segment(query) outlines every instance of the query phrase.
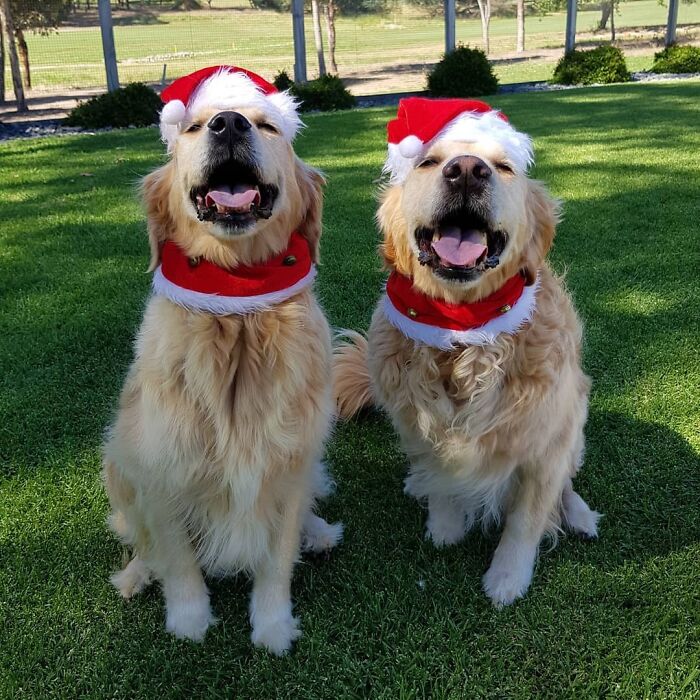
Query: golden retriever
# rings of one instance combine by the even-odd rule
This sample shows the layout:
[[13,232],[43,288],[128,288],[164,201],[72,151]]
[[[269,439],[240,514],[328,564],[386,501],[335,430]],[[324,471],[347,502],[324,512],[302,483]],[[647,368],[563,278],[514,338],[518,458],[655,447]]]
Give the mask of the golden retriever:
[[[189,307],[157,292],[149,298],[135,344],[135,356],[122,390],[119,409],[104,446],[104,480],[111,507],[110,526],[134,554],[127,566],[111,578],[124,599],[134,595],[153,579],[160,582],[166,601],[166,630],[181,638],[201,640],[214,619],[203,574],[218,576],[244,571],[253,578],[250,612],[253,643],[281,655],[300,634],[290,598],[291,571],[301,549],[320,551],[333,547],[341,537],[342,525],[330,525],[313,513],[314,498],[328,494],[330,482],[320,461],[332,416],[330,331],[323,313],[308,286],[287,299],[249,313],[223,314]],[[241,70],[224,68],[214,72],[196,88],[179,123],[160,125],[171,155],[167,162],[143,180],[143,193],[147,211],[152,270],[157,272],[164,246],[175,244],[194,266],[203,261],[228,271],[268,260],[287,248],[293,230],[302,236],[316,261],[321,231],[323,178],[294,154],[291,142],[299,123],[294,102],[286,93],[264,92]]]
[[[458,543],[473,524],[503,521],[503,532],[482,586],[496,606],[509,604],[526,593],[531,581],[540,543],[546,532],[556,537],[561,522],[584,536],[596,537],[598,516],[573,489],[572,480],[582,463],[590,381],[581,368],[581,324],[561,279],[553,274],[546,261],[558,219],[558,205],[542,185],[525,175],[532,153],[529,139],[502,121],[494,130],[477,121],[468,127],[443,129],[407,162],[387,162],[393,181],[383,190],[377,220],[384,238],[379,250],[390,273],[407,281],[420,299],[459,309],[493,297],[510,281],[524,287],[522,297],[532,304],[506,331],[484,333],[485,326],[462,334],[430,329],[421,341],[412,333],[424,325],[397,313],[384,294],[376,310],[366,339],[357,333],[337,349],[334,364],[335,393],[340,415],[348,418],[366,404],[377,402],[392,419],[410,463],[405,492],[427,503],[427,535],[437,547]],[[506,304],[498,311],[506,316],[517,309]],[[467,112],[463,118],[478,120],[484,116]]]

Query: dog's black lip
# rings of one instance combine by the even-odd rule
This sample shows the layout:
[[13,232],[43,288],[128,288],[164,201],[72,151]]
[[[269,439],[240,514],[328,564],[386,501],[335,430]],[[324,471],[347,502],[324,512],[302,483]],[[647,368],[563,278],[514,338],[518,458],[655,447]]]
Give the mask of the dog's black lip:
[[[433,226],[417,228],[414,235],[419,249],[419,264],[429,266],[434,274],[444,279],[462,282],[472,281],[488,270],[497,267],[508,240],[508,235],[505,231],[492,229],[483,216],[471,209],[463,208],[446,213]],[[454,267],[443,265],[432,248],[432,238],[437,229],[451,225],[466,226],[485,232],[486,237],[487,251],[474,267]]]
[[[221,163],[212,168],[202,184],[191,188],[190,197],[199,220],[221,224],[232,230],[244,230],[255,224],[259,219],[269,219],[272,215],[275,202],[279,193],[279,188],[272,184],[264,183],[258,169],[255,164],[249,161],[232,158]],[[260,193],[260,203],[252,205],[250,212],[243,213],[219,213],[216,206],[206,207],[203,203],[208,192],[218,186],[225,185],[230,186],[241,183],[250,184],[256,186]]]

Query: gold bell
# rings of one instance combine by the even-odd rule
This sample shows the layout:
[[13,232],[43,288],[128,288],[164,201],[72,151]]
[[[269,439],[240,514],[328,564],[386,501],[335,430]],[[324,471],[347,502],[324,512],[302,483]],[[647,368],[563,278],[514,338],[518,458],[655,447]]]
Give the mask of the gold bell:
[[188,263],[190,268],[194,268],[198,266],[199,265],[201,261],[201,257],[199,256],[195,256],[197,257],[189,257],[188,259]]
[[287,266],[291,266],[295,264],[297,260],[296,256],[292,255],[287,255],[283,260],[283,265]]
[[504,314],[511,310],[511,308],[512,308],[510,304],[506,304],[500,308],[499,311],[502,314]]
[[418,314],[416,310],[414,308],[410,307],[407,310],[408,315],[412,318],[416,318]]

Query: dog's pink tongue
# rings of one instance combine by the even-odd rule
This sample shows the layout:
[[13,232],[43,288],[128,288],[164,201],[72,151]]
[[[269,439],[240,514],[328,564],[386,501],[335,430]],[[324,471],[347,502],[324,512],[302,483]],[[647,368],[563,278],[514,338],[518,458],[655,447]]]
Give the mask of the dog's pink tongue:
[[260,200],[260,194],[258,190],[244,185],[236,185],[233,192],[229,187],[223,186],[216,190],[209,191],[206,196],[205,203],[207,207],[211,207],[214,203],[219,208],[249,211],[252,204],[257,204]]
[[441,239],[432,242],[432,246],[434,250],[444,262],[454,266],[466,267],[473,266],[488,248],[480,242],[483,238],[480,232],[473,230],[462,231],[455,226],[441,230]]

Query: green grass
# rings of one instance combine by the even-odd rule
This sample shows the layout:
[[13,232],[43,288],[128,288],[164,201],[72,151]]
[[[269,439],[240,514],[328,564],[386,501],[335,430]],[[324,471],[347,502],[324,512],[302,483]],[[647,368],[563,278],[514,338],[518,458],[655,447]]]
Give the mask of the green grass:
[[[211,582],[213,605],[222,621],[199,647],[166,636],[162,600],[157,588],[125,605],[106,582],[122,553],[103,525],[108,508],[99,481],[101,434],[114,408],[149,285],[144,221],[133,190],[135,182],[163,159],[154,129],[6,143],[0,146],[0,290],[2,390],[0,394],[0,698],[334,698],[553,698],[700,698],[700,451],[699,256],[697,174],[700,168],[699,81],[498,97],[498,103],[517,126],[535,136],[537,173],[566,204],[551,262],[563,272],[586,325],[584,364],[593,381],[586,464],[577,482],[580,493],[604,514],[599,541],[587,543],[568,537],[541,558],[528,598],[500,612],[490,606],[479,587],[497,538],[474,533],[462,545],[439,552],[423,540],[424,512],[400,490],[406,465],[387,420],[375,413],[337,428],[326,455],[339,487],[322,514],[346,523],[346,542],[326,561],[306,560],[297,568],[293,588],[305,633],[292,655],[279,661],[249,646],[245,579]],[[366,328],[381,285],[373,221],[375,186],[384,151],[384,127],[391,110],[372,110],[311,117],[297,150],[329,175],[319,294],[334,326]]]
[[[258,71],[270,79],[280,69],[292,71],[294,59],[290,17],[288,13],[246,10],[247,3],[236,0],[225,5],[214,0],[214,11],[156,13],[145,23],[118,24],[114,30],[121,82],[160,81],[164,62],[168,67],[168,77],[176,77],[206,65],[233,63]],[[401,5],[398,10],[383,16],[339,17],[337,21],[337,53],[341,76],[360,69],[371,76],[377,65],[423,64],[437,61],[444,49],[444,24],[442,16],[428,17],[415,10],[400,11]],[[35,87],[80,87],[103,86],[105,81],[99,25],[85,27],[62,27],[57,34],[27,36]],[[527,49],[562,48],[564,41],[565,13],[554,13],[546,16],[527,16]],[[627,28],[665,25],[667,10],[655,0],[637,0],[621,4],[616,23],[620,33]],[[515,50],[515,18],[494,18],[491,24],[491,49],[494,56]],[[506,82],[550,78],[553,66],[550,62],[538,60],[536,66],[518,63],[499,69],[499,77]],[[480,47],[481,32],[479,19],[458,19],[456,40]],[[700,3],[680,5],[679,26],[700,22]],[[599,12],[588,10],[578,12],[577,28],[580,33],[590,31],[599,19]],[[311,20],[306,18],[307,61],[310,76],[316,67]],[[420,89],[424,80],[412,78],[402,89]],[[646,64],[650,67],[653,49],[649,48]],[[606,41],[609,35],[601,34],[595,40]],[[7,85],[11,85],[7,66]]]

